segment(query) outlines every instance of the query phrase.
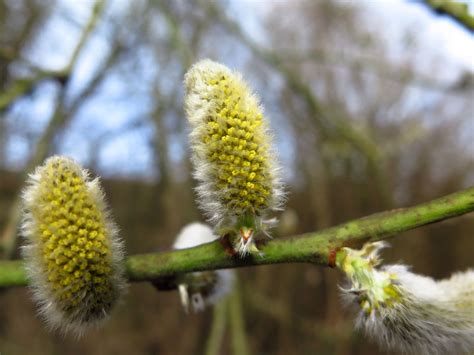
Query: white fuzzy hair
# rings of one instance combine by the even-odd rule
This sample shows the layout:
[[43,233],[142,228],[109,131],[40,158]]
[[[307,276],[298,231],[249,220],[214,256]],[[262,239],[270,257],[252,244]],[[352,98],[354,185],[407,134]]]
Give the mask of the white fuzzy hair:
[[[109,277],[117,295],[117,303],[126,290],[126,282],[124,276],[123,258],[124,259],[123,243],[118,234],[118,230],[105,203],[105,198],[98,178],[91,180],[88,171],[80,168],[72,159],[60,156],[54,156],[47,159],[43,166],[37,167],[34,173],[29,175],[27,185],[22,194],[24,209],[21,227],[22,235],[25,239],[25,244],[22,248],[22,255],[25,260],[26,268],[30,281],[30,286],[32,290],[33,298],[38,303],[38,313],[45,322],[50,330],[59,330],[62,334],[71,333],[80,338],[88,328],[100,326],[109,315],[109,309],[103,309],[102,313],[95,318],[84,320],[80,307],[70,314],[65,314],[61,309],[56,299],[48,279],[48,273],[42,259],[41,245],[38,233],[38,227],[41,222],[36,220],[32,211],[39,208],[38,199],[40,195],[40,181],[44,167],[56,160],[60,160],[83,179],[90,195],[103,216],[110,249],[112,273]],[[81,303],[85,306],[94,300],[90,298],[94,295],[82,294]]]
[[[215,226],[225,226],[234,225],[242,211],[233,211],[223,204],[221,196],[225,196],[230,192],[226,189],[218,190],[215,185],[216,184],[211,163],[207,159],[206,153],[207,149],[206,144],[201,140],[206,128],[207,119],[216,109],[217,105],[216,100],[210,99],[214,97],[213,88],[207,84],[204,78],[217,78],[224,75],[241,84],[246,90],[248,97],[241,102],[249,106],[258,107],[262,113],[263,109],[258,98],[251,90],[243,79],[240,73],[231,70],[223,65],[208,59],[204,59],[193,65],[190,70],[186,73],[184,82],[186,90],[185,103],[185,109],[191,128],[190,139],[193,150],[192,159],[194,167],[194,176],[199,183],[196,189],[198,197],[198,205],[205,214],[211,224]],[[273,138],[267,121],[264,116],[262,123],[262,133],[266,138],[268,156],[266,160],[268,177],[271,181],[271,193],[268,210],[280,210],[285,202],[285,195],[278,158],[272,143]],[[260,211],[262,216],[264,211]]]
[[183,227],[177,236],[174,242],[173,247],[175,249],[182,249],[189,248],[203,244],[211,242],[218,239],[213,233],[212,229],[208,225],[201,223],[197,222],[193,222]]
[[360,308],[359,302],[361,293],[350,289],[343,289],[343,298],[345,302],[350,304],[359,310],[356,323],[357,327],[363,330],[382,347],[399,351],[403,353],[427,355],[472,353],[474,349],[474,270],[454,274],[451,278],[440,281],[436,281],[429,277],[418,275],[410,271],[403,265],[389,265],[377,270],[373,270],[367,274],[373,279],[388,277],[392,282],[399,295],[393,299],[394,304],[382,304],[369,313],[365,310]]

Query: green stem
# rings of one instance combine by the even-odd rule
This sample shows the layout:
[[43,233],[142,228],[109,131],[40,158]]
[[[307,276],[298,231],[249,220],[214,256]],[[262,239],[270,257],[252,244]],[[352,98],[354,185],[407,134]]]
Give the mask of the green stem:
[[223,340],[225,334],[225,330],[227,318],[227,308],[228,302],[227,298],[222,300],[214,307],[213,312],[213,316],[211,329],[208,338],[206,345],[205,352],[206,355],[217,355],[221,353],[221,348]]
[[13,261],[0,261],[0,283],[1,287],[5,287],[24,286],[27,284],[27,276],[26,271],[23,264],[23,261],[19,260]]
[[468,4],[457,1],[449,0],[424,0],[425,4],[435,11],[437,13],[442,15],[446,15],[450,17],[466,29],[472,32],[474,31],[474,17],[469,12]]
[[240,292],[239,283],[236,277],[233,293],[230,294],[228,301],[230,324],[232,351],[233,355],[249,355],[250,353],[246,334],[245,329],[244,313],[242,307],[242,300]]
[[[312,233],[305,234],[288,239],[272,240],[262,247],[263,256],[253,257],[242,259],[228,255],[222,245],[218,241],[187,249],[130,256],[125,263],[128,279],[133,282],[166,279],[168,280],[179,274],[187,272],[270,264],[297,262],[307,262],[323,266],[334,265],[336,252],[340,247],[348,246],[355,248],[362,246],[365,242],[386,239],[396,234],[425,225],[474,211],[474,187],[467,189],[413,207],[383,212],[342,224],[338,226]],[[0,287],[22,286],[28,283],[26,274],[22,269],[21,261],[0,261]]]

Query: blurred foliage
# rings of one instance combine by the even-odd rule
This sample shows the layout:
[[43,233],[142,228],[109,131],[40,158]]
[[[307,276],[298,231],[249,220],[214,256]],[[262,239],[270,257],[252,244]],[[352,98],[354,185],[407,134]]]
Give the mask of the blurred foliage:
[[[0,232],[6,229],[29,166],[44,141],[44,155],[59,153],[77,154],[84,164],[104,178],[106,192],[129,254],[168,249],[182,225],[202,218],[195,206],[187,139],[187,128],[182,107],[182,78],[189,65],[200,58],[209,57],[241,70],[261,97],[274,129],[289,188],[288,208],[274,234],[278,237],[311,231],[385,209],[415,204],[474,184],[473,117],[473,74],[422,49],[414,33],[408,32],[399,41],[390,41],[366,15],[363,4],[324,0],[272,1],[261,12],[261,30],[247,31],[253,20],[239,6],[239,1],[156,1],[109,2],[86,41],[79,47],[93,3],[72,6],[72,1],[0,0]],[[232,318],[233,311],[213,318],[225,325],[219,353],[226,354],[237,348],[232,325],[243,321],[248,351],[255,354],[375,354],[381,351],[353,330],[353,321],[340,304],[337,284],[341,281],[337,271],[292,264],[239,270],[240,298],[243,320]],[[206,348],[212,327],[212,309],[198,315],[185,315],[175,292],[158,292],[149,284],[133,284],[125,300],[105,327],[77,340],[46,332],[25,289],[0,290],[0,352],[6,354],[105,354],[200,354]],[[393,240],[393,248],[386,253],[388,262],[402,260],[421,273],[440,278],[472,265],[474,216],[469,216],[409,232]],[[121,170],[107,161],[106,151],[115,148],[120,138],[133,136],[142,145],[137,149],[132,143],[121,164],[131,167],[147,153],[151,157],[142,173],[123,177],[110,172]],[[67,27],[69,43],[61,43],[61,29]]]

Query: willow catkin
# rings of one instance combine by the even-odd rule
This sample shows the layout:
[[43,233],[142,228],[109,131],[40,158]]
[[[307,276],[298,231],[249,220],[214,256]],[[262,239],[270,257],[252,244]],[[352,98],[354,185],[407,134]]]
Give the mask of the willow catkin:
[[104,197],[99,185],[98,179],[91,180],[87,172],[69,158],[57,156],[50,158],[29,177],[28,186],[23,193],[25,212],[22,228],[26,241],[23,252],[34,296],[39,305],[40,313],[51,328],[56,328],[64,332],[70,331],[80,336],[88,326],[97,324],[107,316],[121,295],[125,284],[122,268],[123,257],[122,244],[117,235],[117,230],[105,206]]
[[379,242],[366,244],[361,251],[344,248],[339,252],[337,264],[347,275],[351,287],[342,289],[344,300],[358,309],[357,326],[362,329],[381,346],[407,353],[416,354],[457,354],[474,351],[474,270],[455,274],[449,279],[436,281],[429,277],[418,275],[409,271],[405,265],[388,265],[380,268],[379,250],[387,244]]
[[281,207],[284,197],[277,160],[272,149],[271,136],[258,99],[251,91],[239,74],[218,63],[208,60],[204,60],[194,65],[185,76],[186,95],[185,100],[185,108],[191,128],[190,136],[195,176],[199,183],[197,188],[199,205],[206,214],[220,236],[226,233],[236,234],[236,238],[231,238],[236,251],[242,255],[252,252],[258,252],[255,241],[268,224],[266,217],[268,212]]

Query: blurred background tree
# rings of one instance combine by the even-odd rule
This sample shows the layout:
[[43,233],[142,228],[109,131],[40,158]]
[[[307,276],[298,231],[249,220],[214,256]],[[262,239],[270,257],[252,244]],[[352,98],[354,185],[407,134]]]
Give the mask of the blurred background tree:
[[[206,56],[240,70],[260,95],[272,125],[289,190],[288,206],[275,233],[280,237],[312,231],[381,210],[422,202],[474,184],[474,41],[469,32],[448,19],[440,18],[421,4],[398,1],[251,1],[247,0],[211,1],[81,1],[1,0],[0,7],[0,249],[3,258],[18,258],[18,198],[26,174],[47,156],[58,153],[71,156],[103,178],[106,191],[129,254],[168,249],[182,225],[202,218],[194,201],[185,116],[183,110],[183,75],[192,63]],[[239,270],[239,287],[224,305],[197,315],[184,315],[175,292],[157,293],[149,284],[134,284],[124,302],[107,325],[78,341],[47,332],[36,316],[27,289],[0,290],[0,352],[7,354],[91,353],[146,354],[252,353],[257,354],[338,354],[379,353],[379,349],[353,330],[353,321],[340,305],[337,285],[341,280],[337,271],[292,264]],[[386,253],[388,261],[403,260],[418,272],[439,278],[472,266],[473,215],[407,233],[419,237],[393,239],[393,248]]]

